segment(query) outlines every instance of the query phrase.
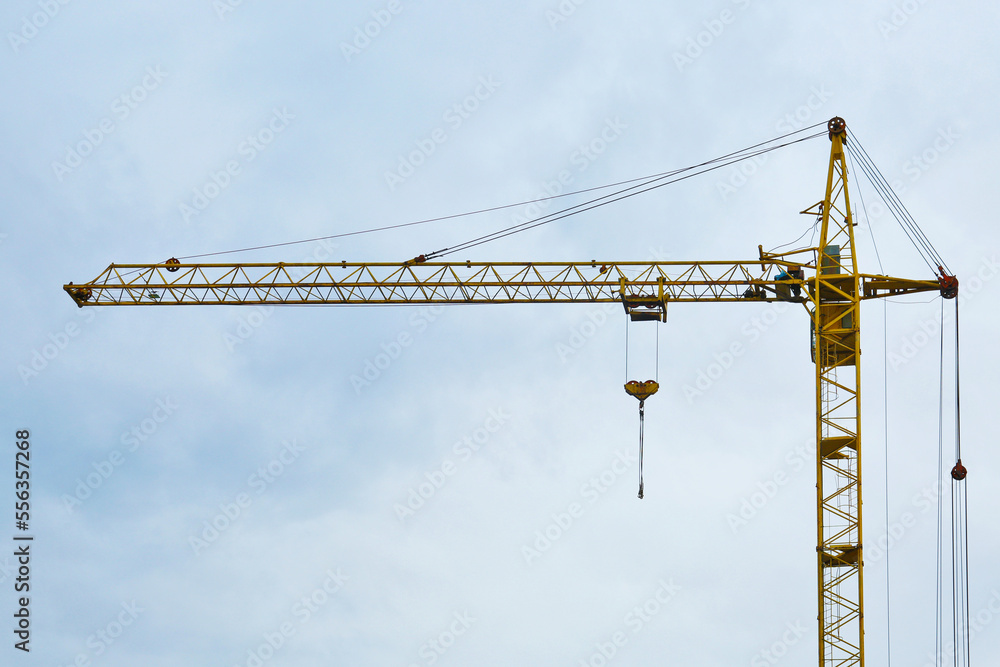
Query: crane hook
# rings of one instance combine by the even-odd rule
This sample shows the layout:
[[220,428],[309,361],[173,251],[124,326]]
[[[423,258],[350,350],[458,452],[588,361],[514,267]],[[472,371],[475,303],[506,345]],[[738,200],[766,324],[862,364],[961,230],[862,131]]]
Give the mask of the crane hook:
[[644,413],[644,403],[646,399],[654,394],[658,391],[659,386],[656,381],[650,380],[643,382],[633,380],[628,382],[624,385],[625,391],[639,400],[639,417],[640,421],[639,436],[639,481],[638,498],[643,500],[644,494],[643,469]]

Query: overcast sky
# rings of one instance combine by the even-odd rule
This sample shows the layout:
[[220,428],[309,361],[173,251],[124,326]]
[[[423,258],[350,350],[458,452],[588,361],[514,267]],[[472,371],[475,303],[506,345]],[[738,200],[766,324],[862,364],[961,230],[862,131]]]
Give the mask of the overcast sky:
[[[0,259],[4,319],[0,363],[4,450],[2,539],[14,536],[14,431],[31,430],[32,653],[13,649],[14,547],[0,549],[4,664],[133,666],[388,665],[810,665],[817,661],[813,381],[807,313],[778,304],[678,304],[665,325],[632,324],[626,372],[626,323],[620,306],[542,304],[436,308],[76,308],[60,286],[92,279],[111,262],[143,262],[305,239],[459,213],[686,167],[842,115],[962,283],[963,458],[968,468],[975,663],[1000,663],[1000,575],[997,571],[995,423],[1000,246],[995,214],[998,7],[987,2],[848,2],[822,7],[740,0],[694,4],[624,1],[266,3],[261,0],[106,2],[14,0],[3,4]],[[934,643],[940,299],[929,295],[865,306],[862,313],[867,647],[869,664],[893,664],[930,666]],[[471,250],[454,260],[749,260],[808,231],[813,219],[798,214],[823,198],[830,141],[822,138]],[[402,261],[511,224],[534,213],[526,206],[405,229],[226,256],[229,261]],[[854,179],[860,269],[919,279],[934,277],[867,184]],[[646,405],[645,500],[636,499],[638,408],[621,383],[655,377],[662,388]],[[946,305],[945,461],[953,457],[953,301]]]

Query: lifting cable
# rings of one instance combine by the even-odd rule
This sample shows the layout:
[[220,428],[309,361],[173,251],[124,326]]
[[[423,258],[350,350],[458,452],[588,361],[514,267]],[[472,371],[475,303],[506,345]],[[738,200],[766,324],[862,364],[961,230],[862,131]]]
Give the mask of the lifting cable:
[[[937,571],[935,627],[935,654],[938,665],[943,665],[947,650],[951,650],[954,667],[970,667],[970,641],[971,635],[969,599],[968,510],[966,481],[968,470],[962,463],[961,452],[960,387],[960,350],[959,305],[956,299],[955,310],[955,463],[951,470],[951,577],[952,599],[952,636],[950,647],[946,649],[944,641],[943,615],[944,611],[944,551],[943,514],[944,430],[943,426],[944,332],[941,338],[939,399],[939,427],[937,529]],[[944,309],[942,301],[941,316],[943,323]]]
[[[943,431],[944,425],[944,333],[942,329],[940,339],[939,362],[939,402],[938,419],[939,423],[938,434],[939,439],[938,446],[937,477],[936,487],[937,505],[936,595],[935,600],[935,663],[938,667],[942,666],[943,623],[942,619],[943,607],[943,583],[944,579],[943,550],[944,546],[943,533],[943,503],[944,437]],[[944,302],[942,298],[940,309],[940,320],[943,330],[944,312]]]
[[961,459],[960,403],[959,324],[958,301],[956,298],[955,307],[955,391],[956,395],[955,414],[955,454],[956,462],[951,472],[952,482],[951,494],[952,512],[952,572],[955,662],[955,667],[968,667],[969,663],[970,626],[969,601],[968,525],[966,477],[968,472]]

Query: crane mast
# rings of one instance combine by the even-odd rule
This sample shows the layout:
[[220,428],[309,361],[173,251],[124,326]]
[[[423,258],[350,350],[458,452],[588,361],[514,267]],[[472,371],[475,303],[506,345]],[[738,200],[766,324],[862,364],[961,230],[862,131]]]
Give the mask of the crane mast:
[[563,303],[620,302],[631,320],[664,320],[669,302],[725,302],[754,303],[780,301],[801,303],[811,318],[811,348],[815,368],[819,667],[864,667],[863,567],[860,420],[861,416],[860,305],[862,300],[938,290],[946,299],[957,296],[958,280],[941,270],[935,280],[917,280],[858,273],[845,153],[846,123],[839,117],[828,122],[831,150],[824,200],[803,212],[820,218],[819,246],[775,254],[758,249],[758,258],[744,261],[656,262],[585,261],[575,262],[434,262],[417,259],[395,263],[183,263],[175,259],[153,264],[112,264],[91,282],[63,286],[78,306],[301,305]]
[[819,260],[810,294],[812,315],[813,351],[816,375],[817,528],[817,553],[819,596],[820,666],[863,666],[864,648],[861,447],[860,283],[855,252],[854,226],[847,187],[847,169],[843,143],[846,129],[842,120],[834,119],[829,129],[832,143],[825,198],[821,206]]

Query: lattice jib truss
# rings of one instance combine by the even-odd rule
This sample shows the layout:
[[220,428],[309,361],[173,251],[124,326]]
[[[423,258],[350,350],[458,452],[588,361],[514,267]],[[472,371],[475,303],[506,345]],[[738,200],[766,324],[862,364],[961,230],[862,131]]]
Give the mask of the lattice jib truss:
[[[310,304],[344,305],[365,304],[529,303],[533,302],[566,303],[622,301],[623,291],[639,294],[664,288],[663,299],[670,301],[725,301],[766,300],[776,298],[774,276],[790,263],[758,260],[747,262],[454,262],[247,264],[113,264],[92,282],[64,287],[79,305]],[[802,281],[788,280],[787,284],[803,285]]]
[[[789,278],[777,283],[776,275],[798,265],[788,260],[769,259],[748,261],[682,262],[563,262],[289,263],[191,264],[168,262],[153,264],[112,264],[92,281],[62,286],[79,306],[222,305],[305,305],[525,303],[588,303],[622,301],[624,279],[625,293],[657,295],[661,284],[666,302],[754,302],[780,300],[802,301],[788,293],[807,284],[805,280]],[[936,282],[868,276],[872,297],[939,289]]]

